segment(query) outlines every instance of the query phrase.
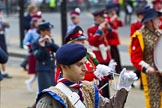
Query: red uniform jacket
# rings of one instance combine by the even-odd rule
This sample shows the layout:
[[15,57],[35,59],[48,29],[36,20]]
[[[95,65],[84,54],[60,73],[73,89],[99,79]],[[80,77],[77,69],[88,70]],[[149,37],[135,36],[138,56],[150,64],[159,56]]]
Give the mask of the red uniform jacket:
[[144,46],[143,37],[141,33],[137,31],[131,36],[131,40],[130,49],[129,48],[130,53],[131,61],[136,68],[141,71],[142,71],[142,66],[138,64],[142,61],[143,61],[143,54]]
[[[88,36],[88,41],[91,46],[92,46],[92,50],[95,55],[96,55],[96,59],[101,63],[106,63],[108,64],[111,58],[109,47],[110,47],[108,41],[108,30],[106,29],[102,30],[102,35],[99,33],[97,33],[98,29],[98,25],[97,24],[93,26],[89,28],[88,28],[87,32]],[[100,51],[99,47],[101,44],[105,46],[106,52],[106,59],[103,58],[101,54],[101,49]],[[100,38],[103,34],[104,36],[104,38],[100,39]]]
[[109,15],[106,19],[106,20],[110,25],[113,30],[111,31],[113,32],[110,32],[108,37],[108,41],[110,45],[114,45],[115,46],[120,44],[119,36],[118,35],[117,31],[118,27],[122,27],[124,24],[124,23],[120,21],[116,18],[112,21],[111,22],[111,18]]
[[134,22],[136,23],[131,24],[130,32],[130,36],[132,36],[136,30],[139,30],[142,26],[141,22],[139,21]]
[[111,17],[109,15],[106,19],[106,21],[108,21],[113,29],[117,30],[119,28],[117,27],[121,27],[125,24],[116,18],[112,21],[111,22]]

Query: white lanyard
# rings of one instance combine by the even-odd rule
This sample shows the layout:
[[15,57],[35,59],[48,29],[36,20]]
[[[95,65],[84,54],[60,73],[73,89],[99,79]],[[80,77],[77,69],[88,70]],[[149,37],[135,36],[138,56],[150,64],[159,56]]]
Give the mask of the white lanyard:
[[75,107],[76,108],[87,108],[85,106],[80,99],[80,96],[75,92],[73,92],[69,89],[71,88],[69,88],[64,84],[60,82],[56,85],[56,88],[60,89],[63,93],[65,93],[67,97],[68,97],[70,101]]

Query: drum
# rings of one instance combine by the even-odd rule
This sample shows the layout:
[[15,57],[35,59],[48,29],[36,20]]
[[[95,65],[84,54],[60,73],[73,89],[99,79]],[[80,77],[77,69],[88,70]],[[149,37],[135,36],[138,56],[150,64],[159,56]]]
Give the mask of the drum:
[[154,61],[155,65],[158,70],[158,73],[159,71],[162,76],[162,36],[161,36],[159,37],[158,38],[156,45],[155,43],[154,50]]

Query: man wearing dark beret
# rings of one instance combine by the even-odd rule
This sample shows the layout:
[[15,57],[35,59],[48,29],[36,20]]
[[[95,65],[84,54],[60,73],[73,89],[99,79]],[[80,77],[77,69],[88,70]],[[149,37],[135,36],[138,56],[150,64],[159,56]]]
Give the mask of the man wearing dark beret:
[[43,91],[42,90],[54,85],[55,85],[54,80],[55,67],[54,60],[54,54],[57,50],[59,47],[55,43],[51,36],[51,30],[53,27],[53,25],[48,22],[42,22],[42,23],[38,25],[38,32],[40,36],[39,37],[34,43],[33,41],[32,49],[37,61],[36,66],[36,70],[38,78],[38,82],[39,92]]
[[86,81],[81,81],[84,79],[84,75],[86,71],[86,67],[85,65],[87,60],[86,57],[87,50],[86,49],[83,45],[76,44],[70,43],[72,44],[66,44],[59,48],[56,53],[56,60],[57,64],[61,69],[63,73],[63,78],[59,79],[58,84],[42,91],[38,96],[36,103],[36,108],[123,108],[126,101],[127,96],[132,84],[137,78],[135,74],[132,72],[128,72],[124,69],[121,73],[119,77],[119,83],[117,88],[118,90],[115,96],[110,99],[106,98],[105,98],[99,94],[97,87]]

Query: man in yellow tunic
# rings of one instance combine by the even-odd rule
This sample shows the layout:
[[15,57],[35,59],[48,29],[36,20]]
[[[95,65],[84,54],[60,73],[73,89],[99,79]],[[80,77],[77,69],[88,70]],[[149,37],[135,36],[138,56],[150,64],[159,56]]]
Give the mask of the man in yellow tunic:
[[136,31],[132,36],[131,39],[130,52],[131,60],[133,64],[136,68],[142,72],[142,81],[144,89],[146,100],[146,108],[162,108],[162,77],[158,71],[157,73],[157,69],[154,61],[153,58],[154,45],[155,45],[159,37],[159,24],[160,22],[159,17],[161,14],[154,9],[152,8],[147,8],[144,13],[144,17],[142,20],[142,22],[144,25],[141,29]]

